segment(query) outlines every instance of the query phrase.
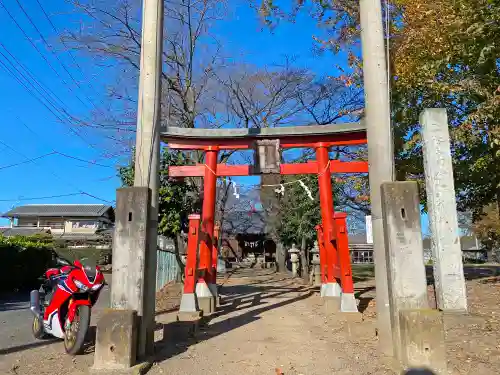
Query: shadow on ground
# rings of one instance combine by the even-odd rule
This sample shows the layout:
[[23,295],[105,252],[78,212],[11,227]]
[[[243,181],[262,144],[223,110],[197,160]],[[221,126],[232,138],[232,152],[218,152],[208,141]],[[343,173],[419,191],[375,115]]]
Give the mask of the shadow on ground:
[[[313,288],[306,286],[277,287],[260,285],[256,286],[258,283],[251,284],[224,286],[224,294],[229,296],[223,299],[223,303],[216,312],[205,318],[195,338],[188,335],[178,335],[179,323],[175,322],[165,324],[161,327],[164,331],[164,339],[156,343],[157,361],[163,361],[185,352],[190,346],[200,342],[205,341],[251,323],[260,319],[259,315],[265,312],[309,298],[314,292]],[[236,316],[232,316],[212,324],[207,324],[211,321],[235,311],[247,309],[248,308],[253,308]],[[266,299],[279,297],[277,296],[283,296],[283,300],[273,304],[266,304]],[[285,297],[291,293],[300,293],[300,295],[293,297]],[[255,308],[257,305],[262,307]]]
[[52,338],[43,339],[33,343],[15,346],[4,349],[0,349],[0,356],[1,356],[14,353],[21,351],[32,349],[45,346],[51,345],[60,342],[62,340],[51,337]]
[[[495,276],[500,276],[500,265],[464,265],[464,275],[466,280],[473,280],[487,278]],[[353,279],[354,283],[358,283],[374,278],[375,272],[374,265],[368,265],[354,264],[352,267],[353,275]],[[426,272],[427,276],[428,284],[432,284],[434,279],[433,276],[433,265],[426,265]]]
[[[464,265],[464,275],[465,279],[469,281],[488,278],[500,275],[500,266],[492,265],[482,265],[478,266]],[[427,284],[432,286],[434,283],[433,266],[426,266]]]

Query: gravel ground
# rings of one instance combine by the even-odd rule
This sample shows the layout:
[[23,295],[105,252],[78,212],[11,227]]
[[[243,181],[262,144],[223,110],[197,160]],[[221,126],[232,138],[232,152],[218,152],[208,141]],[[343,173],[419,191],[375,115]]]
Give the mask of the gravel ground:
[[[197,372],[215,374],[232,374],[242,372],[246,374],[284,374],[288,375],[333,373],[338,374],[392,374],[389,368],[376,359],[376,337],[362,338],[351,343],[351,336],[356,336],[361,324],[354,322],[347,324],[332,316],[326,317],[321,301],[315,290],[285,276],[273,274],[266,270],[240,270],[228,280],[222,288],[223,305],[220,310],[194,340],[165,345],[160,352],[160,360],[149,373],[154,375],[165,374],[173,375],[190,374]],[[372,324],[368,323],[368,330],[374,331]]]
[[[378,354],[375,325],[376,313],[374,283],[370,266],[355,269],[356,292],[363,315],[363,321],[343,321],[336,315],[328,315],[317,292],[300,281],[265,270],[239,270],[221,282],[222,305],[206,327],[201,330],[196,339],[185,341],[162,340],[163,332],[157,331],[158,349],[158,360],[148,374],[186,375],[203,372],[210,374],[264,374],[307,375],[331,373],[338,374],[394,374]],[[466,316],[445,316],[446,338],[450,374],[457,375],[473,374],[486,375],[500,373],[500,308],[500,280],[497,268],[485,268],[476,267],[466,271],[470,314]],[[3,355],[0,359],[0,374],[29,375],[37,374],[44,375],[83,375],[93,361],[92,345],[87,354],[73,358],[65,355],[61,342],[48,343]],[[166,323],[174,320],[181,293],[181,285],[170,284],[157,294],[158,321]],[[431,287],[428,293],[432,301],[433,292]]]

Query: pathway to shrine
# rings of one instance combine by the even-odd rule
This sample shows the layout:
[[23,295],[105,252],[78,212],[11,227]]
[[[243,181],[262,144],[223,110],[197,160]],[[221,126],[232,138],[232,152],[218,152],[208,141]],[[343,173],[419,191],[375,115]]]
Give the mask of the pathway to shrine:
[[[346,321],[346,316],[341,314],[326,315],[318,289],[305,284],[299,279],[292,279],[289,275],[275,273],[267,269],[238,269],[225,280],[220,277],[222,303],[207,325],[198,332],[194,340],[166,340],[159,352],[158,362],[148,373],[157,374],[181,375],[197,373],[214,374],[278,374],[282,372],[287,375],[309,374],[393,374],[390,370],[378,360],[377,343],[375,328],[374,308],[370,305],[365,312],[363,321]],[[361,283],[355,287],[363,301],[374,296],[372,289]],[[163,321],[168,331],[170,321],[174,321],[177,312],[157,317],[157,321]]]

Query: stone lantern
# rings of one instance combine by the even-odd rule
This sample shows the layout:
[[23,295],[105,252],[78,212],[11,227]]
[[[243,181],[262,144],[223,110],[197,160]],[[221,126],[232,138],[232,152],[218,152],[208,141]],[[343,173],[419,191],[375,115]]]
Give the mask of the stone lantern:
[[312,274],[313,285],[316,286],[320,286],[321,284],[321,272],[320,263],[319,246],[317,241],[315,241],[313,247],[310,251],[312,268],[311,272]]
[[287,250],[290,255],[290,259],[292,264],[292,271],[293,277],[296,277],[298,274],[300,258],[299,254],[301,250],[297,249],[295,244],[293,244],[291,249]]

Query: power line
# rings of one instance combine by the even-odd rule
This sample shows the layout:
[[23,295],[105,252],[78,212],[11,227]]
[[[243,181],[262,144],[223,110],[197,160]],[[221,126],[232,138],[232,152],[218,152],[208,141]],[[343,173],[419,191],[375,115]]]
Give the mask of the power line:
[[[43,6],[39,0],[36,0],[37,3],[48,22],[49,23],[56,34],[60,34],[57,28],[53,22]],[[64,47],[68,50],[68,53],[75,65],[82,75],[86,75],[82,68],[79,64],[77,60],[67,46],[65,42],[61,38],[61,42]],[[88,83],[89,87],[95,91],[96,91],[94,87],[90,81]]]
[[[10,57],[5,56],[1,51],[0,53],[4,58],[25,80],[29,82],[29,79],[17,68],[19,67],[23,70],[36,85],[45,93],[47,97],[54,97],[54,103],[57,99],[60,105],[65,106],[65,103],[61,100],[59,96],[52,91],[49,87],[47,87],[34,77],[30,70],[16,58],[3,43],[0,42],[0,45]],[[11,61],[12,59],[15,63],[15,64]],[[54,106],[55,108],[55,104],[51,104]]]
[[[75,121],[80,126],[98,128],[105,130],[115,129],[118,131],[125,131],[136,132],[132,129],[123,128],[118,126],[115,127],[103,124],[91,125],[84,121],[77,119],[66,111],[62,106],[67,106],[61,98],[36,78],[32,72],[13,55],[5,45],[0,42],[0,47],[2,47],[8,55],[7,57],[1,50],[0,54],[9,65],[8,66],[0,60],[0,65],[22,86],[27,90],[29,94],[45,107],[48,110],[62,123],[66,123],[71,127]],[[83,142],[95,149],[93,145],[88,143],[78,132],[71,128],[70,132],[82,139]],[[106,136],[104,137],[118,141],[118,140],[112,137]]]
[[[65,85],[70,91],[74,92],[71,87],[67,85],[67,83],[46,57],[40,50],[22,27],[16,20],[15,18],[5,5],[2,0],[0,0],[0,4],[6,12],[11,20],[12,20],[25,37],[37,52],[47,64],[51,69],[62,81]],[[69,130],[78,137],[85,143],[92,148],[97,150],[96,146],[86,141],[84,137],[75,130],[70,127]],[[73,118],[67,111],[63,110],[68,117]],[[75,95],[81,102],[81,99],[75,94]],[[59,118],[60,121],[65,122]],[[58,118],[58,116],[55,117]]]
[[33,162],[44,158],[55,154],[56,153],[52,152],[43,155],[26,160],[25,161],[11,164],[10,165],[0,166],[0,170],[2,170],[18,166]]
[[36,197],[31,197],[23,198],[21,197],[13,199],[0,199],[0,203],[1,202],[23,201],[40,200],[47,199],[56,198],[73,196],[82,195],[82,193],[80,192],[75,192],[77,193],[72,193],[57,195],[48,196]]
[[[16,0],[17,3],[22,12],[26,17],[35,30],[38,34],[48,50],[54,55],[59,64],[68,75],[73,82],[77,87],[81,89],[80,85],[65,65],[60,59],[58,55],[52,50],[48,42],[42,33],[28,13],[26,11],[19,0]],[[96,110],[97,108],[88,96],[84,93],[87,99]],[[86,105],[80,97],[75,93],[75,97],[84,105]],[[67,84],[62,77],[58,75],[60,77],[64,84],[68,85]],[[67,86],[70,91],[74,92],[70,86]]]
[[[15,72],[0,59],[0,65],[20,84],[38,101],[47,109],[62,123],[68,123],[68,119],[63,119],[61,115],[71,117],[64,109],[57,108],[44,94],[27,79],[25,75],[21,72],[17,68],[11,61],[7,59],[7,62],[12,65],[21,76],[31,85],[30,89],[25,82],[23,82],[20,78]],[[70,125],[69,130],[78,137],[86,144],[95,149],[95,146],[86,141],[85,138],[71,127],[71,122]],[[39,95],[47,101],[47,103],[45,102],[34,93],[33,94],[32,87]],[[5,56],[4,54],[0,52],[0,55]],[[53,108],[49,107],[50,104]]]
[[91,161],[83,159],[73,156],[56,151],[55,154],[71,159],[90,164],[97,166],[114,169],[115,167],[98,163],[94,161]]
[[[81,194],[84,195],[94,198],[94,199],[109,203],[111,204],[112,202],[105,199],[103,199],[94,195],[80,189],[69,181],[65,182],[70,186],[71,186]],[[29,158],[24,154],[18,150],[9,145],[0,139],[0,144],[2,144],[14,152],[20,155],[24,158],[29,160]],[[64,180],[63,178],[53,171],[49,172],[57,179],[61,181]]]
[[[87,160],[60,152],[49,146],[50,149],[52,149],[53,153],[57,154],[64,157],[76,160],[90,164],[103,167],[110,168],[116,168],[113,166],[111,166],[98,163],[96,161],[92,160],[91,161]],[[21,119],[17,114],[16,117],[21,124],[38,139],[40,138],[40,135],[29,126],[23,121]]]
[[74,193],[63,194],[57,195],[48,196],[36,197],[31,197],[23,198],[22,196],[17,198],[11,199],[0,199],[0,202],[27,201],[41,200],[48,199],[64,197],[75,196],[83,195],[91,197],[97,200],[98,200],[111,204],[116,201],[108,201],[84,192],[76,192]]

